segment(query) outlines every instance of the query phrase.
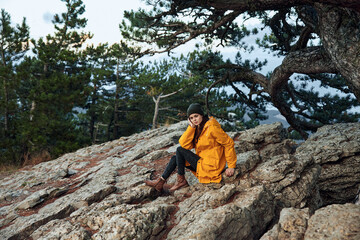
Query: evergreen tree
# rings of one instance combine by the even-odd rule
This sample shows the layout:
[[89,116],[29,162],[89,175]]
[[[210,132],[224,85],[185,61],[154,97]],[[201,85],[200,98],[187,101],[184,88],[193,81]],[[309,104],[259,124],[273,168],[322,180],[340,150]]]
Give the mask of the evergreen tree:
[[123,42],[122,42],[111,45],[111,55],[116,65],[115,70],[115,89],[111,98],[110,97],[111,114],[109,117],[112,129],[112,139],[116,139],[122,136],[127,136],[131,134],[148,128],[146,121],[143,121],[145,115],[142,111],[141,106],[143,106],[144,102],[143,92],[140,86],[137,86],[135,80],[139,72],[139,66],[142,64],[137,60],[135,52],[139,50],[128,46]]
[[82,53],[83,57],[82,61],[86,74],[89,79],[89,83],[86,89],[88,96],[84,109],[81,109],[87,113],[81,115],[87,118],[86,123],[84,126],[84,134],[89,136],[92,143],[97,142],[96,135],[102,130],[104,126],[108,126],[109,122],[103,122],[102,117],[104,113],[110,106],[106,98],[109,94],[109,89],[106,87],[114,84],[114,68],[117,62],[114,62],[110,52],[111,50],[107,43],[105,44],[100,44],[95,47],[92,45],[87,47]]
[[31,40],[34,46],[33,50],[35,57],[27,58],[19,69],[19,72],[27,72],[30,74],[23,74],[22,85],[22,101],[25,105],[23,106],[24,116],[27,116],[27,121],[22,120],[21,132],[23,159],[25,163],[36,161],[36,158],[42,158],[51,159],[63,153],[77,149],[81,143],[78,139],[79,135],[74,122],[74,111],[76,107],[82,107],[87,97],[85,90],[89,80],[87,73],[79,64],[79,54],[81,45],[92,35],[82,32],[78,34],[78,30],[86,26],[86,19],[79,17],[84,13],[85,9],[81,0],[62,0],[66,5],[66,12],[54,16],[53,22],[56,32],[52,35],[47,35],[45,39]]
[[16,67],[23,57],[29,48],[29,28],[26,24],[26,19],[24,18],[21,25],[12,26],[10,14],[3,9],[1,9],[0,22],[0,162],[16,162],[17,157],[16,152],[16,146],[17,126],[19,115],[18,93],[17,90],[19,86],[19,82],[16,75]]

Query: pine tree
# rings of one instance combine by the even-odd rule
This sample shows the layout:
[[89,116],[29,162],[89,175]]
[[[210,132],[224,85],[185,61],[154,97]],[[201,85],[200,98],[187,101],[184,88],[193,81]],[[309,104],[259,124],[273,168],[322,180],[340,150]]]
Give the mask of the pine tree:
[[107,95],[109,95],[107,87],[114,83],[114,67],[115,63],[112,58],[108,44],[105,44],[100,44],[96,47],[92,45],[87,47],[82,54],[83,56],[82,63],[89,81],[86,92],[88,93],[88,98],[83,110],[87,113],[84,115],[88,119],[86,124],[88,131],[84,134],[89,135],[92,143],[97,142],[96,136],[99,131],[99,127],[102,128],[108,124],[101,121],[102,116],[109,107],[106,98]]
[[50,159],[63,153],[77,149],[82,143],[77,139],[79,135],[76,128],[74,120],[74,111],[76,107],[83,106],[86,99],[85,85],[87,86],[89,79],[79,64],[80,52],[80,46],[92,35],[83,32],[79,33],[78,30],[86,26],[86,19],[79,17],[84,13],[85,9],[81,0],[62,0],[66,5],[66,12],[54,16],[53,22],[56,32],[52,35],[47,35],[45,39],[31,40],[34,46],[33,50],[35,57],[27,58],[18,71],[30,73],[27,75],[23,74],[22,85],[22,102],[24,102],[24,116],[28,116],[27,120],[23,119],[21,128],[23,160],[25,163],[33,161],[37,158],[43,158]]
[[112,131],[112,139],[116,139],[122,136],[126,136],[143,129],[145,124],[142,123],[141,119],[143,115],[134,105],[134,98],[140,86],[136,86],[133,76],[138,72],[139,65],[136,60],[136,56],[135,52],[139,50],[128,46],[123,42],[116,43],[111,46],[111,56],[116,64],[115,71],[115,91],[113,92],[111,105],[112,113],[110,117],[112,124],[111,123]]
[[11,18],[9,13],[2,9],[0,19],[0,97],[0,149],[2,153],[0,157],[0,161],[16,162],[16,135],[17,137],[16,128],[19,108],[17,90],[19,83],[16,74],[16,66],[22,59],[24,55],[29,49],[29,28],[26,24],[26,19],[24,18],[21,25],[12,26]]

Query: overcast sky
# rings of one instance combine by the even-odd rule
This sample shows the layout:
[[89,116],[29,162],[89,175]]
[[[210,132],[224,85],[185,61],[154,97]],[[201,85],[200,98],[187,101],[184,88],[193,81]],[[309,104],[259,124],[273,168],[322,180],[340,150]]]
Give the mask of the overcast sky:
[[[94,35],[93,39],[87,42],[96,44],[108,42],[110,44],[117,42],[122,38],[119,29],[119,23],[123,20],[123,11],[132,9],[136,10],[141,7],[147,7],[141,0],[83,0],[86,11],[82,16],[88,20],[85,31],[90,32]],[[13,23],[21,23],[23,17],[26,17],[26,21],[30,28],[30,32],[31,38],[38,39],[54,32],[54,28],[51,21],[55,13],[61,13],[65,11],[65,3],[59,0],[0,0],[0,8],[6,10],[10,15]],[[244,54],[244,58],[248,58],[255,59],[257,56],[260,60],[271,57],[268,66],[264,68],[263,73],[265,74],[281,63],[281,59],[276,59],[261,50],[259,50],[249,55]],[[195,44],[194,41],[187,45],[179,47],[175,52],[182,53],[186,53],[192,50]],[[223,55],[227,58],[233,58],[238,50],[234,49],[220,49]],[[249,26],[257,23],[248,21]],[[253,37],[249,41],[253,42],[255,38]],[[161,56],[157,56],[153,59],[161,58]]]
[[[88,19],[86,30],[94,34],[92,42],[97,43],[101,42],[103,43],[107,42],[111,43],[118,42],[120,38],[119,24],[123,17],[124,10],[138,9],[138,8],[146,5],[139,0],[83,0],[86,11],[82,16]],[[54,15],[55,14],[65,12],[65,3],[59,0],[0,0],[0,8],[5,10],[11,15],[12,23],[21,23],[23,17],[26,17],[26,21],[30,28],[31,37],[37,39],[40,37],[45,37],[46,35],[54,32],[54,28],[51,21]]]

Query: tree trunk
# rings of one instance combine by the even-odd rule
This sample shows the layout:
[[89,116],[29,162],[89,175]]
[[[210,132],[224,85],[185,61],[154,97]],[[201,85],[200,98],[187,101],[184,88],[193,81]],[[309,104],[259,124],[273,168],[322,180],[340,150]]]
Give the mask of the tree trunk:
[[360,102],[360,13],[349,9],[338,8],[326,5],[316,4],[315,6],[317,10],[319,18],[319,27],[320,31],[319,34],[325,48],[325,49],[338,70],[346,80],[351,90]]
[[[95,137],[96,139],[95,126],[95,118],[92,114],[89,125],[90,137],[93,144],[97,141],[96,140]],[[97,132],[97,129],[96,130]]]
[[[91,112],[90,115],[90,120],[89,127],[90,135],[92,143],[95,143],[96,141],[96,132],[94,135],[95,130],[96,114],[93,112]],[[95,85],[90,107],[95,107],[96,101],[96,85]],[[97,129],[96,130],[97,132]]]
[[156,100],[154,96],[153,99],[154,103],[155,101],[155,107],[153,121],[152,129],[153,129],[157,128],[157,124],[159,112],[160,108],[159,109],[161,99],[169,97],[183,90],[183,88],[180,88],[180,89],[171,93],[164,95],[161,93]]
[[155,102],[155,107],[154,114],[153,118],[152,129],[156,129],[157,127],[158,116],[159,112],[159,108],[161,97],[162,96],[160,93],[160,97],[159,95],[155,100],[155,97],[153,97],[153,101]]
[[31,105],[30,114],[30,121],[32,121],[34,116],[33,114],[35,110],[36,106],[36,104],[34,100],[33,100]]
[[5,136],[8,136],[8,122],[9,118],[8,103],[8,96],[7,83],[5,77],[3,81],[4,97],[4,128]]
[[120,87],[119,80],[120,82],[119,75],[119,58],[117,62],[116,79],[116,87],[114,109],[114,113],[113,118],[114,116],[113,127],[114,125],[113,132],[113,139],[117,139],[119,137],[118,126],[118,122],[119,120],[118,115],[119,101]]
[[[9,115],[8,104],[9,100],[8,97],[8,93],[6,77],[4,75],[3,77],[3,81],[4,99],[4,132],[5,136],[8,136],[8,130]],[[2,64],[5,70],[6,66],[5,54],[4,52],[3,45],[1,48],[1,52]]]

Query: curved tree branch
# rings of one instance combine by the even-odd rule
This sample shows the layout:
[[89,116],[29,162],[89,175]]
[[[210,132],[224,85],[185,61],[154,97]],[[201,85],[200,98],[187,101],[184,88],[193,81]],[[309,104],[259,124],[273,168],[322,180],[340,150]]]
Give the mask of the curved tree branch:
[[319,126],[311,124],[307,122],[299,120],[295,115],[290,106],[286,105],[283,100],[281,94],[283,86],[286,86],[287,82],[292,74],[296,73],[309,74],[326,72],[331,73],[338,73],[336,68],[322,47],[310,47],[289,54],[283,61],[281,65],[275,69],[270,79],[268,90],[274,105],[287,120],[290,125],[301,134],[304,139],[308,138],[305,130],[310,130],[315,131]]
[[341,0],[343,1],[335,0],[259,0],[253,1],[245,0],[175,0],[174,2],[178,4],[181,1],[182,3],[182,7],[185,8],[185,6],[192,7],[198,6],[209,7],[209,6],[215,8],[219,10],[229,10],[252,11],[273,10],[277,10],[282,8],[286,8],[303,5],[311,5],[315,3],[320,3],[334,6],[338,7],[355,8],[360,8],[360,2],[357,0]]
[[291,52],[306,48],[308,42],[311,36],[312,31],[313,32],[312,28],[308,27],[306,27],[302,29],[300,36],[298,40],[294,46],[292,46],[291,51]]
[[[269,79],[264,76],[264,75],[237,65],[229,64],[218,66],[219,67],[231,69],[236,71],[230,74],[229,71],[225,77],[213,83],[209,88],[206,98],[206,106],[209,112],[208,97],[210,90],[218,84],[228,79],[232,82],[238,82],[249,81],[259,85],[264,89],[263,91],[269,94],[274,105],[286,119],[293,129],[297,130],[305,140],[307,137],[306,129],[314,131],[320,126],[317,124],[311,124],[296,117],[296,114],[303,115],[305,113],[299,113],[295,112],[283,101],[282,94],[286,89],[287,84],[292,74],[296,73],[309,74],[328,72],[329,73],[337,73],[337,69],[332,62],[322,47],[310,47],[289,54],[283,61],[281,65],[277,67]],[[294,105],[297,104],[294,97]]]
[[[165,41],[168,39],[176,39],[175,41],[163,50],[156,50],[148,49],[143,52],[143,54],[154,54],[168,52],[196,38],[201,35],[214,33],[213,32],[217,29],[223,26],[227,26],[235,20],[242,12],[240,11],[233,11],[222,17],[217,21],[210,25],[207,25],[205,22],[200,28],[197,24],[196,27],[190,27],[189,25],[183,24],[183,27],[175,32],[166,32],[166,31],[162,34],[156,34],[158,36],[148,41],[138,38],[131,36],[130,39],[140,42],[150,43]],[[187,34],[187,36],[183,37],[184,34]],[[166,27],[165,25],[160,27]],[[166,16],[162,15],[161,17]]]
[[332,73],[338,73],[338,71],[325,51],[323,47],[310,47],[290,53],[285,57],[281,65],[276,68],[275,69],[271,77],[269,84],[269,92],[271,96],[274,96],[278,89],[281,89],[288,80],[290,76],[294,73],[306,74],[325,73],[323,72]]

